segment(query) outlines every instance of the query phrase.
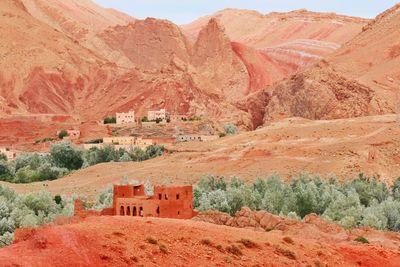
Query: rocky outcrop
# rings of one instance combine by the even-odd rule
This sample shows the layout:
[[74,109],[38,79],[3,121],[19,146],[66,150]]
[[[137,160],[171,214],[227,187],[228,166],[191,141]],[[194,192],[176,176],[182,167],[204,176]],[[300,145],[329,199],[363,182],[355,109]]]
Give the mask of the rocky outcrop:
[[271,99],[266,107],[265,118],[266,121],[284,115],[288,117],[296,116],[311,119],[333,119],[364,116],[372,114],[371,101],[374,96],[373,90],[353,80],[347,79],[327,66],[323,63],[309,71],[300,73],[274,86],[274,90]]
[[253,211],[246,207],[243,208],[232,217],[225,213],[216,211],[211,211],[201,212],[192,220],[203,221],[220,225],[224,225],[233,227],[244,228],[263,229],[268,231],[276,229],[277,230],[285,230],[291,225],[299,224],[301,222],[287,218],[274,215],[265,211]]
[[225,32],[225,29],[218,23],[216,19],[211,19],[206,26],[203,27],[193,47],[193,55],[191,61],[196,70],[195,80],[199,87],[205,90],[212,90],[223,93],[229,100],[236,99],[244,96],[247,90],[249,77],[245,66],[232,49],[231,42]]
[[268,89],[264,89],[249,95],[245,98],[236,103],[235,106],[242,110],[251,115],[252,125],[251,129],[255,129],[263,125],[265,113],[266,109],[265,108],[268,104],[271,99],[271,94]]
[[400,32],[400,18],[399,5],[392,8],[378,16],[370,25],[365,27],[363,32],[344,45],[334,53],[321,62],[273,86],[273,95],[266,109],[266,120],[273,118],[278,114],[284,114],[288,116],[298,116],[313,119],[332,119],[384,114],[399,112],[399,99],[398,89],[400,85],[400,71],[397,67],[400,63],[400,59],[397,55],[398,39]]
[[174,61],[179,61],[186,65],[189,61],[190,47],[186,38],[175,24],[165,20],[159,20],[151,18],[143,20],[138,20],[125,26],[118,26],[107,29],[99,35],[111,48],[124,54],[134,65],[143,69],[160,69]]

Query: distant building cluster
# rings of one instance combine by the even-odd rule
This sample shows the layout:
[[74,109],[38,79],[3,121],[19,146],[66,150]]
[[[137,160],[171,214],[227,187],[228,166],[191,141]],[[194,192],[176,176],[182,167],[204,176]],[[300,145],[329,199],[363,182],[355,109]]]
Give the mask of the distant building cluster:
[[[149,110],[146,117],[140,118],[141,117],[135,118],[135,111],[131,110],[127,112],[116,113],[114,123],[117,125],[133,124],[137,122],[142,122],[147,125],[147,124],[152,125],[152,122],[163,123],[171,122],[188,121],[190,120],[187,115],[179,114],[172,114],[165,109],[158,110]],[[112,121],[107,123],[113,123]]]

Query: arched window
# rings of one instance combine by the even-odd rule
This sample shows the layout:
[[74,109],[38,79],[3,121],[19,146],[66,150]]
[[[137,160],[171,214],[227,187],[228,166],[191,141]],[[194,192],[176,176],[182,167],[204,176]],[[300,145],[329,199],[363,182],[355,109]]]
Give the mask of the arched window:
[[131,212],[130,206],[128,206],[127,209],[126,215],[129,216],[131,215],[130,211]]
[[156,212],[158,217],[160,214],[160,207],[158,206]]
[[125,211],[124,206],[121,206],[120,209],[120,215],[123,216],[125,215]]

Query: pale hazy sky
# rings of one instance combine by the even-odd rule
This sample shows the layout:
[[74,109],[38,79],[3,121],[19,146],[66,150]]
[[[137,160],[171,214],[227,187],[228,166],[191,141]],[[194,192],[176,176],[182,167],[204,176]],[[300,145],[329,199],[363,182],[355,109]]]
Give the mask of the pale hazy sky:
[[395,5],[399,1],[391,0],[93,0],[104,7],[112,7],[119,10],[141,19],[149,17],[168,19],[178,24],[182,24],[190,22],[201,16],[208,15],[225,8],[231,8],[250,9],[257,10],[262,13],[267,13],[273,11],[279,12],[305,8],[313,11],[328,12],[370,18],[374,17],[383,11]]

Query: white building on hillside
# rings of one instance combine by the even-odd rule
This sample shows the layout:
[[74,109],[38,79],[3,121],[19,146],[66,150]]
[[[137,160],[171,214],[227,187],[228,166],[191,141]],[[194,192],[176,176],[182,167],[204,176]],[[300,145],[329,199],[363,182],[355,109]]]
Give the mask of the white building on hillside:
[[150,121],[154,121],[158,119],[163,120],[161,121],[166,121],[170,119],[170,114],[165,109],[161,109],[157,111],[148,111],[148,120]]
[[125,113],[116,113],[116,124],[126,124],[135,123],[135,112],[132,110]]

